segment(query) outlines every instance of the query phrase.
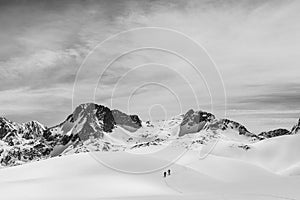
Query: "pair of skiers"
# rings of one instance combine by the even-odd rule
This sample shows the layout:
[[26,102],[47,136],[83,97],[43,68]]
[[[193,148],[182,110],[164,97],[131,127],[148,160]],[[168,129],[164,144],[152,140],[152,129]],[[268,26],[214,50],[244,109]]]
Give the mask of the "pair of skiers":
[[171,170],[169,168],[166,173],[165,171],[163,174],[164,178],[168,177],[166,176],[169,175],[167,176],[171,175]]

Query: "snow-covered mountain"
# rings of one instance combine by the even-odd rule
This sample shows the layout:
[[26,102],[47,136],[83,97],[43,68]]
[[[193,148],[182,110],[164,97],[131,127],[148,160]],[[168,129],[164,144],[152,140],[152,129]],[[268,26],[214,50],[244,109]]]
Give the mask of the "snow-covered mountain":
[[300,119],[299,119],[297,124],[293,126],[291,130],[284,129],[280,128],[273,130],[265,132],[260,133],[259,136],[260,137],[264,139],[269,138],[281,136],[287,135],[291,135],[300,133]]
[[118,110],[111,110],[107,107],[100,105],[92,103],[88,103],[86,104],[82,104],[77,107],[72,114],[68,116],[66,120],[58,125],[48,129],[49,135],[50,137],[54,137],[58,135],[62,135],[65,139],[63,140],[63,144],[67,143],[71,140],[76,141],[74,140],[80,139],[81,141],[85,141],[91,137],[96,138],[103,138],[105,133],[111,133],[116,127],[118,125],[129,131],[135,131],[141,127],[141,121],[137,115],[128,115]]
[[251,132],[243,125],[238,122],[232,120],[226,119],[217,119],[207,125],[207,128],[212,130],[216,130],[220,132],[223,136],[228,137],[229,137],[232,139],[238,137],[236,138],[243,139],[251,141],[256,141],[261,139],[260,137],[255,134]]
[[[61,153],[62,157],[53,158],[18,167],[13,167],[0,170],[1,197],[5,199],[42,199],[46,197],[52,199],[124,199],[144,199],[148,197],[158,199],[172,199],[176,198],[183,199],[223,199],[224,195],[228,199],[299,199],[300,194],[298,190],[300,170],[299,146],[300,135],[296,134],[251,141],[252,136],[244,126],[234,121],[221,119],[206,120],[205,124],[200,131],[179,136],[180,128],[185,115],[179,115],[167,120],[141,122],[141,127],[134,131],[125,129],[123,123],[114,125],[110,133],[102,131],[103,137],[96,138],[92,136],[83,142],[78,136],[79,143],[73,142]],[[163,172],[167,169],[157,170],[160,166],[167,166],[172,171],[170,176],[163,178]],[[140,172],[156,170],[151,173],[142,173],[138,176],[127,173],[120,173],[117,169],[131,172]],[[50,129],[46,129],[42,137],[47,137],[45,133],[51,134]],[[205,117],[204,112],[193,112],[199,114]],[[56,142],[54,138],[48,137],[49,141]],[[82,153],[96,150],[93,154]],[[114,169],[106,166],[102,162],[111,165]],[[71,122],[72,113],[66,121]],[[102,159],[101,165],[96,158]],[[72,127],[77,126],[74,120]],[[189,123],[195,128],[195,123]],[[217,139],[219,139],[217,143],[213,143]],[[30,195],[27,191],[33,191]],[[31,152],[32,157],[36,156]],[[64,135],[60,132],[56,134]]]
[[247,130],[247,128],[239,123],[232,120],[226,119],[217,119],[216,116],[210,113],[203,111],[199,111],[189,110],[184,116],[181,124],[180,125],[180,129],[179,136],[183,136],[187,134],[191,134],[196,133],[202,130],[210,131],[213,132],[217,132],[222,135],[226,137],[230,137],[231,139],[234,137],[238,137],[243,138],[249,140],[258,140],[261,138]]
[[260,133],[259,136],[260,137],[264,139],[276,137],[280,136],[289,135],[292,133],[289,130],[280,128],[278,129],[277,129],[265,132]]
[[87,151],[85,147],[86,141],[91,138],[97,141],[92,143],[93,146],[92,149],[97,150],[108,150],[113,148],[111,144],[113,142],[108,135],[113,133],[113,130],[119,126],[131,132],[135,131],[141,127],[141,121],[137,115],[128,115],[118,110],[111,110],[107,107],[100,105],[92,103],[85,103],[87,104],[82,104],[77,107],[72,114],[67,117],[67,119],[58,125],[50,128],[47,131],[49,137],[61,137],[63,138],[59,141],[50,156],[56,156],[71,148],[75,148],[77,149],[70,152],[78,152]]
[[0,121],[0,165],[4,166],[8,166],[20,164],[33,160],[35,160],[47,157],[50,153],[52,151],[51,144],[46,141],[43,136],[44,132],[46,129],[42,124],[36,121],[32,121],[20,124],[9,120],[1,116]]
[[[0,162],[2,166],[9,166],[21,164],[28,161],[46,158],[58,155],[71,145],[76,146],[91,138],[99,139],[104,141],[104,134],[113,132],[113,130],[119,126],[126,130],[133,132],[140,128],[142,126],[141,121],[137,115],[128,115],[118,110],[111,110],[107,107],[92,103],[80,104],[61,124],[48,128],[36,121],[32,121],[20,124],[9,120],[3,117],[0,118]],[[109,143],[105,143],[107,147]]]
[[184,135],[198,132],[203,129],[206,124],[213,121],[215,118],[216,117],[212,114],[204,111],[195,111],[192,109],[191,108],[184,116],[182,122],[180,125],[180,129],[179,136],[184,136]]
[[38,160],[56,156],[83,152],[96,151],[136,151],[141,148],[146,148],[154,146],[158,149],[167,146],[191,148],[191,144],[196,149],[214,140],[219,139],[231,143],[238,148],[248,150],[252,144],[267,139],[279,136],[288,135],[299,133],[300,121],[289,131],[285,129],[278,129],[271,131],[261,133],[257,135],[248,130],[244,125],[229,119],[218,119],[214,114],[203,111],[195,111],[191,109],[187,113],[176,116],[168,120],[142,122],[140,118],[136,115],[129,115],[118,110],[112,110],[107,107],[93,103],[80,104],[63,122],[55,126],[48,128],[36,121],[27,122],[22,124],[13,122],[5,118],[0,118],[0,164],[3,166],[11,166],[20,164],[34,160]]
[[43,133],[45,129],[46,129],[44,125],[43,125],[37,121],[30,121],[25,123],[19,124],[15,122],[13,122],[3,117],[0,117],[0,139],[6,141],[18,136],[20,136],[26,139],[32,139],[40,137]]

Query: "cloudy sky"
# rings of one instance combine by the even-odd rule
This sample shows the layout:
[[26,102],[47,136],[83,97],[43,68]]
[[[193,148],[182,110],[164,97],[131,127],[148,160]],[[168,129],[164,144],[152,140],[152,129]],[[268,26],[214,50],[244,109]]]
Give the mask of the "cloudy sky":
[[[128,112],[138,114],[145,120],[163,118],[185,112],[190,108],[212,111],[222,117],[226,116],[245,124],[250,130],[257,131],[273,128],[283,127],[290,128],[300,116],[300,22],[300,1],[253,0],[161,1],[125,1],[99,1],[0,1],[0,114],[12,120],[22,122],[35,119],[49,126],[60,122],[80,103],[92,101]],[[140,27],[157,27],[143,29]]]

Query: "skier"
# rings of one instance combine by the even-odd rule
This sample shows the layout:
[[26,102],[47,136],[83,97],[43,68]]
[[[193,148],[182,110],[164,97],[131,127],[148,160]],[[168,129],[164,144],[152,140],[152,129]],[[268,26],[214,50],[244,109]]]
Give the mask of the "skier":
[[166,178],[167,174],[167,172],[164,172],[164,178]]
[[171,175],[171,171],[172,170],[168,169],[168,175]]

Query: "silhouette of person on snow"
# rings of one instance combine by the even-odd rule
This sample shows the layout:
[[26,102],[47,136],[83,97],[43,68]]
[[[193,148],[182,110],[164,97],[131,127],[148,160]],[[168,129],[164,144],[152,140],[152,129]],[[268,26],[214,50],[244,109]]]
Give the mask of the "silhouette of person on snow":
[[168,175],[171,175],[171,171],[172,170],[168,169]]
[[167,174],[167,172],[164,172],[164,178],[166,178]]

